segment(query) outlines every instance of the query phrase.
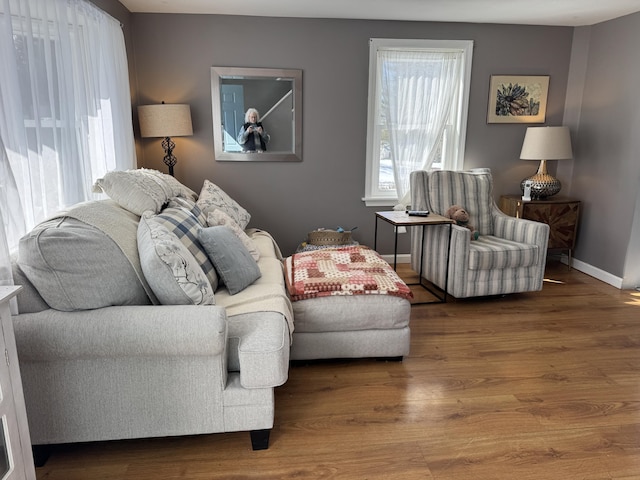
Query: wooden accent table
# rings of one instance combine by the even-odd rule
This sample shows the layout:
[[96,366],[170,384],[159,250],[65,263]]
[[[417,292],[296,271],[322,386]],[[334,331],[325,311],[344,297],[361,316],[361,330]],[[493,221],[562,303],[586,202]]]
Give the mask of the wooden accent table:
[[546,199],[523,201],[520,195],[503,195],[500,199],[499,207],[505,214],[516,217],[545,223],[550,226],[548,249],[562,249],[568,251],[568,265],[571,269],[572,255],[575,246],[581,201],[565,197],[552,196]]
[[[421,303],[446,303],[447,294],[449,255],[452,229],[451,225],[455,223],[455,221],[446,217],[431,213],[427,216],[409,216],[406,212],[400,211],[384,211],[380,212],[376,212],[376,219],[374,235],[374,250],[377,250],[378,218],[394,226],[395,231],[394,248],[394,271],[397,267],[397,257],[398,227],[402,226],[407,227],[413,227],[418,226],[422,227],[422,243],[420,263],[419,284],[421,286],[438,298],[439,302],[418,302]],[[447,253],[447,268],[445,280],[445,287],[441,297],[427,286],[422,283],[424,249],[424,237],[425,227],[435,225],[442,225],[449,224],[449,235]],[[410,286],[415,284],[406,284]]]

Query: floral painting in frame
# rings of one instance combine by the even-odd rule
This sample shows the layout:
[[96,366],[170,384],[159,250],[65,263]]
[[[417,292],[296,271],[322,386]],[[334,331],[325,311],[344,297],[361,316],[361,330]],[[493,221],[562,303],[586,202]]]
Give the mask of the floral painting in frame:
[[549,80],[549,76],[496,75],[491,75],[487,123],[544,123],[545,119]]

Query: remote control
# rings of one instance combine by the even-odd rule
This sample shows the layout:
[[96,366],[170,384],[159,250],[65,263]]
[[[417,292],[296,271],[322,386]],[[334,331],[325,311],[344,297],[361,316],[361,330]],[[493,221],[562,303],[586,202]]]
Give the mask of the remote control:
[[406,213],[410,216],[428,216],[430,212],[427,210],[422,210],[418,211],[414,210],[410,210]]

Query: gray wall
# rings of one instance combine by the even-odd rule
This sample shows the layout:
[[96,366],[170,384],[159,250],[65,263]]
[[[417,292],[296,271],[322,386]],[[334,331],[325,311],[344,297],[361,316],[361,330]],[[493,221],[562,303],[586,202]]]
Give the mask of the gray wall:
[[[195,136],[176,138],[176,177],[197,191],[206,177],[220,186],[253,214],[251,226],[265,228],[273,234],[286,254],[291,253],[309,230],[319,227],[359,227],[353,236],[363,244],[373,245],[374,212],[385,208],[368,208],[363,205],[365,165],[368,69],[368,41],[369,37],[444,39],[470,39],[475,41],[465,167],[491,167],[496,183],[496,198],[502,193],[517,193],[521,179],[535,172],[537,165],[518,160],[526,125],[487,125],[486,120],[489,81],[492,74],[551,75],[547,119],[549,125],[558,125],[562,122],[573,28],[413,22],[275,18],[203,15],[132,14],[132,28],[139,104],[159,102],[191,104]],[[212,65],[303,69],[303,161],[295,163],[214,162],[211,112],[210,69]],[[142,139],[138,165],[165,171],[159,139]],[[389,254],[393,248],[391,231],[380,228],[379,251]],[[403,238],[400,251],[408,252],[407,238]]]
[[640,82],[640,13],[625,17],[576,30],[575,51],[588,52],[582,62],[584,69],[583,88],[578,131],[574,138],[575,158],[573,166],[572,194],[583,201],[583,210],[576,253],[576,258],[590,265],[623,279],[623,287],[640,286],[640,224],[640,197],[638,193],[640,189],[640,97],[637,93]]

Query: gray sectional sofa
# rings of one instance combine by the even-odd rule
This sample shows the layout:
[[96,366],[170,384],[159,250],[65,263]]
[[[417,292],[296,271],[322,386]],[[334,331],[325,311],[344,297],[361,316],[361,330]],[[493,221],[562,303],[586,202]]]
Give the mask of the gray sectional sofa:
[[293,316],[285,285],[280,251],[268,232],[247,228],[249,213],[208,180],[198,195],[167,175],[144,169],[111,173],[94,185],[111,198],[83,203],[37,226],[22,239],[13,266],[15,283],[25,287],[18,297],[19,313],[13,318],[32,443],[37,446],[63,443],[239,431],[250,431],[254,449],[267,448],[274,419],[274,388],[287,381]]

